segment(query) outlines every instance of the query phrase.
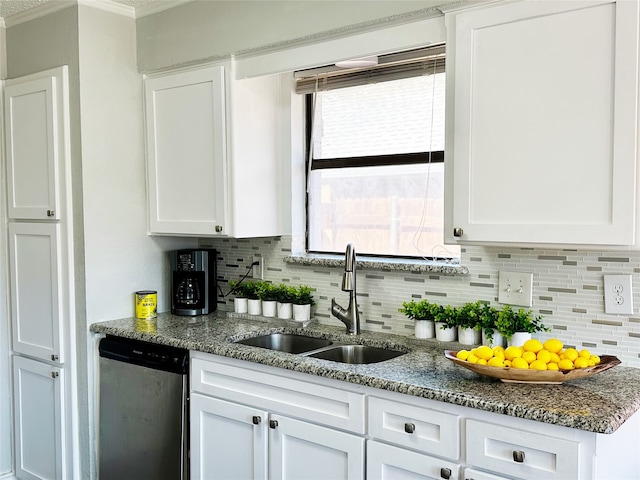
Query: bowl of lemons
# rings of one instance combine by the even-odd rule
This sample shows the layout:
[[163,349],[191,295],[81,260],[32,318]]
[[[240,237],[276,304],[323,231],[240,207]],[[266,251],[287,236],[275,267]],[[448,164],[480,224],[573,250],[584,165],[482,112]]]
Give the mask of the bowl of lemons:
[[506,348],[500,346],[492,347],[483,345],[469,350],[445,351],[445,357],[460,366],[480,374],[498,378],[503,382],[522,383],[559,384],[568,381],[591,376],[609,369],[621,363],[617,357],[606,355],[593,355],[588,349],[578,350],[572,347],[566,348],[560,340],[553,338],[543,342],[537,339],[530,339],[520,346],[510,346]]

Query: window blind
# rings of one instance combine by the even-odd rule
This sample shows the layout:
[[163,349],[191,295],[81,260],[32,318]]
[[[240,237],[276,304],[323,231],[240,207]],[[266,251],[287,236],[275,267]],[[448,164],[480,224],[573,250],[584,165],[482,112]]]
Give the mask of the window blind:
[[393,54],[379,56],[378,65],[360,68],[346,69],[340,68],[333,65],[295,72],[296,84],[296,94],[308,94],[332,89],[343,88],[426,75],[441,73],[445,72],[445,45],[439,45],[430,47]]

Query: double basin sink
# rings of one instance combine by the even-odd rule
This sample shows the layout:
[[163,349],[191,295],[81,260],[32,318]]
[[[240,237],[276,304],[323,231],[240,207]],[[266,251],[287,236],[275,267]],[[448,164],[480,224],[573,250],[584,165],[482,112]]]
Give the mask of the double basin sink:
[[365,364],[376,363],[395,358],[402,355],[406,352],[357,344],[343,344],[326,339],[294,334],[274,333],[237,341],[236,343],[314,358],[349,364]]

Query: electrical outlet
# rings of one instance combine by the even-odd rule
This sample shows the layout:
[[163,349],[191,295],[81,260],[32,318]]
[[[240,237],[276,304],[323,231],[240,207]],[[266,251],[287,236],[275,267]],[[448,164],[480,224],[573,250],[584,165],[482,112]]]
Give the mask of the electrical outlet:
[[612,314],[633,314],[632,275],[604,275],[604,289],[605,313]]
[[257,265],[253,265],[252,270],[252,275],[253,279],[259,280],[263,280],[263,259],[261,254],[255,254],[254,257],[253,262],[258,262],[258,264]]
[[499,286],[498,303],[507,304],[517,306],[532,307],[532,273],[514,272],[507,272],[499,271]]

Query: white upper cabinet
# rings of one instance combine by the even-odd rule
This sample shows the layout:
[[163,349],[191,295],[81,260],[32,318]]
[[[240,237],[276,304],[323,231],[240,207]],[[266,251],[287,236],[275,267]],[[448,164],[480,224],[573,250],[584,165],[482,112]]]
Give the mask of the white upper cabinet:
[[278,76],[234,81],[231,61],[223,65],[202,67],[145,78],[148,201],[149,205],[149,230],[152,235],[212,236],[217,235],[243,237],[279,235],[283,233],[281,169],[279,162],[279,139],[276,132],[279,123],[281,83]]
[[580,245],[631,245],[635,244],[638,80],[638,1],[582,1],[548,2],[523,0],[449,13],[448,18],[446,173],[447,177],[446,240],[453,243],[493,243]]
[[7,80],[4,93],[4,124],[6,141],[8,212],[10,219],[60,219],[60,211],[59,166],[68,149],[67,137],[68,133],[67,88],[67,66],[57,68],[12,80]]

